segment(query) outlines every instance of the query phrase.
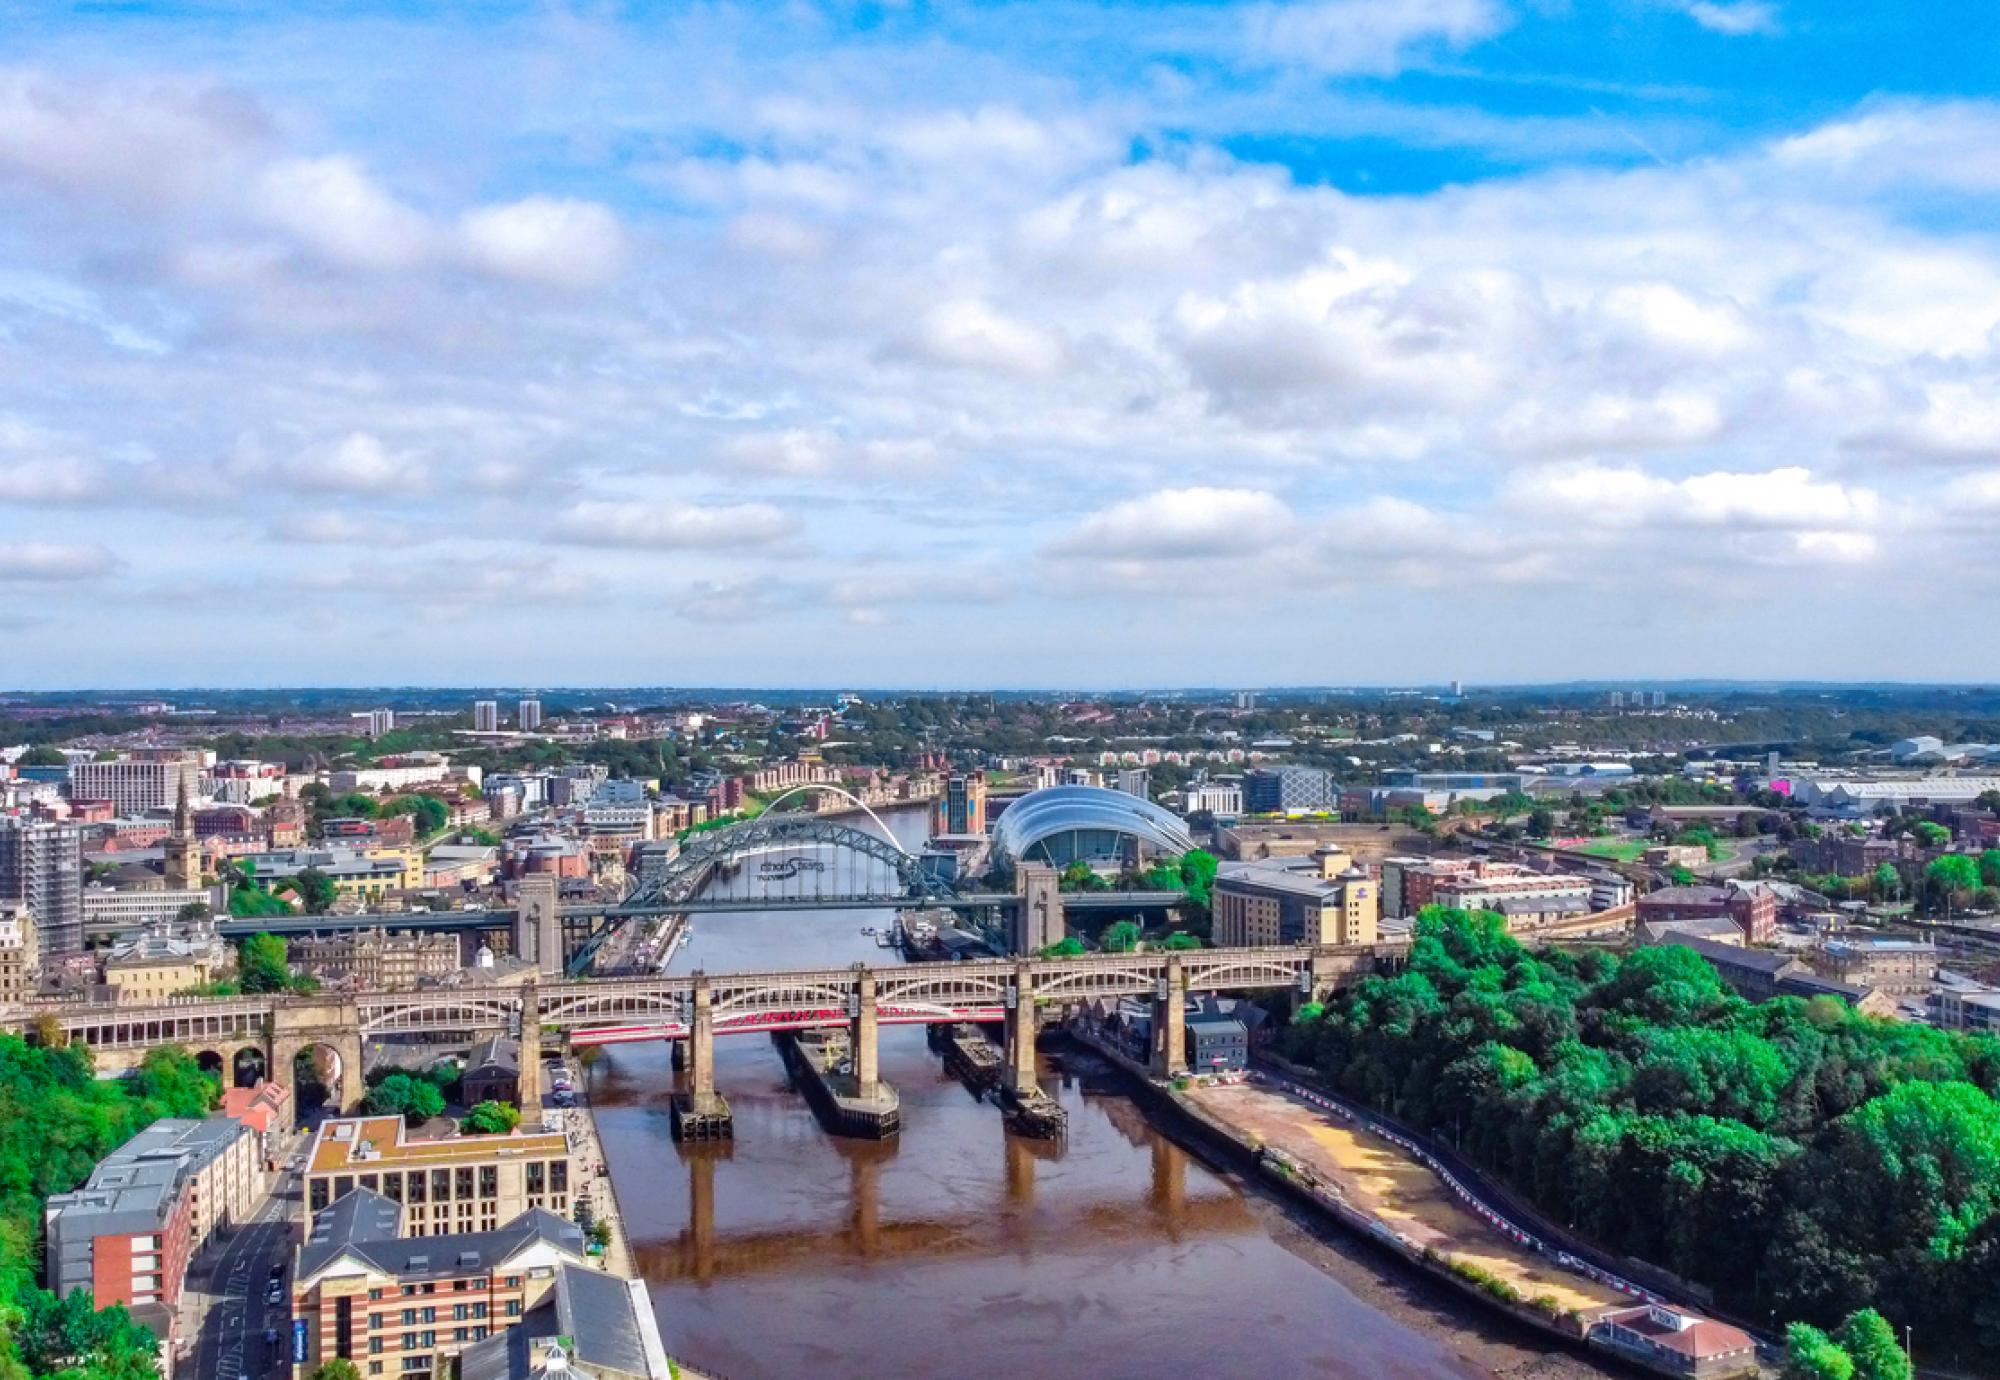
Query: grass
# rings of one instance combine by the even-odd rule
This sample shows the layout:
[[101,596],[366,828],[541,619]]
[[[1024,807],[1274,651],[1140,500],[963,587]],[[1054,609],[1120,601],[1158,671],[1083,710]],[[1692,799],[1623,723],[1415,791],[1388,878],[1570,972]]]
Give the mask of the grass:
[[1581,846],[1577,851],[1618,862],[1629,863],[1637,861],[1653,843],[1647,839],[1623,839],[1607,838],[1592,841]]

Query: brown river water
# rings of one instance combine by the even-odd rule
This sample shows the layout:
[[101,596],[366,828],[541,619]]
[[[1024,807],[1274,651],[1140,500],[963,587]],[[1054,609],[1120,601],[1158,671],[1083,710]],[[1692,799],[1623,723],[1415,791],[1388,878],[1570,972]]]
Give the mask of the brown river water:
[[[885,1143],[830,1138],[795,1092],[768,1037],[751,1034],[717,1041],[717,1083],[735,1111],[734,1144],[680,1147],[671,1137],[666,1101],[677,1080],[664,1045],[609,1048],[588,1085],[620,1206],[670,1352],[727,1380],[1003,1376],[1045,1379],[1244,1374],[1265,1377],[1528,1377],[1544,1380],[1611,1373],[1503,1323],[1368,1248],[1296,1218],[1259,1190],[1211,1168],[1160,1133],[1122,1091],[1118,1076],[1086,1056],[1043,1055],[1044,1084],[1069,1110],[1069,1135],[1059,1146],[1007,1136],[995,1106],[974,1100],[928,1050],[921,1027],[882,1030],[881,1072],[901,1093],[902,1134]],[[773,912],[700,917],[674,971],[896,961],[859,930],[889,923],[887,913]],[[922,812],[889,817],[907,843],[921,841]]]

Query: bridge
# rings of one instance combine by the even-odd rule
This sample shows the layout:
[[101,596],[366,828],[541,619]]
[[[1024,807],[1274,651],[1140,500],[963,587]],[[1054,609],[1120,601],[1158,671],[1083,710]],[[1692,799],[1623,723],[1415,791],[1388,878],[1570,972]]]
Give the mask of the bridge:
[[1147,997],[1155,1004],[1153,1068],[1166,1075],[1186,1069],[1183,1022],[1162,1017],[1190,993],[1285,990],[1311,997],[1403,960],[1402,944],[1332,947],[1290,946],[1086,955],[1059,959],[1014,958],[892,966],[806,969],[528,983],[518,988],[459,988],[310,996],[278,995],[174,999],[148,1006],[95,1003],[14,1005],[0,1012],[0,1028],[88,1045],[102,1068],[134,1067],[148,1049],[173,1043],[225,1062],[254,1048],[281,1072],[302,1049],[325,1046],[335,1057],[335,1098],[343,1111],[360,1105],[362,1041],[397,1036],[466,1037],[501,1029],[520,1038],[521,1100],[524,1112],[540,1108],[541,1042],[546,1031],[560,1032],[575,1047],[648,1040],[685,1041],[690,1096],[696,1108],[715,1101],[713,1042],[718,1036],[845,1026],[851,1034],[855,1077],[864,1088],[878,1083],[877,1033],[881,1024],[1003,1022],[1007,1031],[1004,1076],[1011,1089],[1034,1086],[1034,1038],[1043,1011],[1105,998]]
[[1172,908],[1185,899],[1179,891],[1139,890],[1061,893],[1053,869],[1030,863],[1016,867],[1014,891],[961,891],[904,848],[871,813],[879,833],[810,813],[766,813],[753,819],[690,835],[672,856],[646,853],[630,891],[618,902],[563,906],[554,877],[534,874],[520,881],[516,909],[268,917],[224,919],[217,928],[234,939],[261,932],[294,935],[372,928],[427,932],[506,931],[514,952],[536,962],[544,976],[581,975],[608,941],[631,920],[668,915],[787,910],[949,909],[986,917],[1016,952],[1035,952],[1063,935],[1062,917],[1068,910]]

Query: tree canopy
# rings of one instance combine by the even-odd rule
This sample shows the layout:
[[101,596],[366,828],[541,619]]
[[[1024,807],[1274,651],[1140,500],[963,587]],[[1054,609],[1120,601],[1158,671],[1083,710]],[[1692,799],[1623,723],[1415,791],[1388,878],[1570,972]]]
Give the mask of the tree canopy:
[[1289,1052],[1314,1064],[1338,1087],[1440,1137],[1594,1239],[1709,1286],[1744,1313],[1779,1312],[1825,1325],[1869,1305],[1926,1333],[1970,1338],[1978,1327],[2000,1328],[2000,1040],[1866,1018],[1831,998],[1743,1002],[1693,950],[1675,945],[1642,948],[1622,960],[1609,954],[1530,953],[1510,938],[1500,917],[1429,908],[1418,919],[1408,967],[1394,977],[1371,977],[1316,1012],[1303,1007],[1285,1034]]

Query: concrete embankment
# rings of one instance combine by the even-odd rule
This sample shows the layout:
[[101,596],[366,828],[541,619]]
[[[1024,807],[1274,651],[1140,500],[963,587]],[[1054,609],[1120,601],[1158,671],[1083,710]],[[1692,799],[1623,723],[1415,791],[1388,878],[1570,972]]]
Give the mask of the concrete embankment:
[[848,1053],[846,1035],[837,1032],[807,1031],[776,1035],[782,1057],[794,1081],[824,1127],[830,1134],[880,1140],[897,1134],[900,1129],[900,1100],[894,1088],[879,1080],[864,1089],[852,1074],[839,1069]]
[[1358,1124],[1341,1122],[1340,1109],[1274,1079],[1207,1089],[1163,1084],[1113,1046],[1082,1029],[1070,1028],[1068,1035],[1130,1076],[1135,1096],[1170,1134],[1216,1161],[1246,1170],[1286,1199],[1395,1255],[1420,1271],[1488,1309],[1579,1349],[1591,1349],[1590,1326],[1604,1312],[1645,1300],[1645,1293],[1562,1256],[1544,1255],[1529,1236],[1488,1209],[1398,1145]]

